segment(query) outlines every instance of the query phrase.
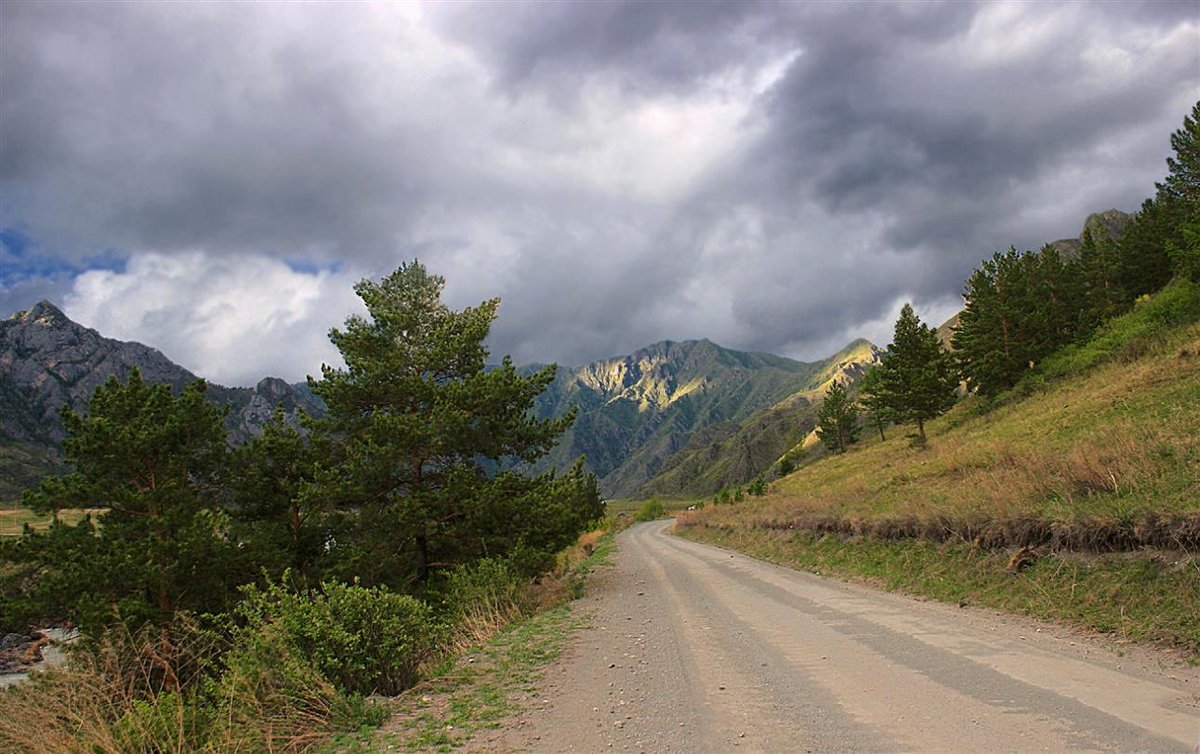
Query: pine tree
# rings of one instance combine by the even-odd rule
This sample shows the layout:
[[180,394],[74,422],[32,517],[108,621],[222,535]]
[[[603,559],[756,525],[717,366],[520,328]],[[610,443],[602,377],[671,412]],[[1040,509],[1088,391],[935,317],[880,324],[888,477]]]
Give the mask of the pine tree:
[[877,365],[866,372],[860,384],[859,405],[879,434],[881,442],[885,440],[885,426],[895,420],[888,405],[886,395],[882,388],[881,373]]
[[971,274],[964,296],[965,304],[952,339],[955,360],[969,387],[983,395],[994,395],[1014,384],[1028,365],[1030,352],[1029,324],[1031,293],[1028,289],[1028,275],[1021,256],[1012,248],[1007,252],[996,253]]
[[1172,262],[1173,270],[1182,277],[1186,277],[1196,282],[1200,282],[1200,215],[1184,223],[1180,226],[1181,239],[1168,243],[1168,252]]
[[[296,582],[307,585],[320,583],[319,563],[330,541],[337,541],[338,534],[325,489],[326,479],[320,478],[323,465],[338,454],[328,435],[316,434],[310,436],[285,421],[282,409],[277,409],[259,436],[233,453],[229,486],[233,503],[231,511],[239,554],[255,577],[263,570],[274,579],[279,580],[286,570]],[[310,420],[302,416],[302,424]]]
[[1135,218],[1125,229],[1123,245],[1119,245],[1105,235],[1098,236],[1089,228],[1084,231],[1079,261],[1080,278],[1082,286],[1082,300],[1080,330],[1089,333],[1102,323],[1124,311],[1131,299],[1124,285],[1131,282],[1137,284],[1143,273],[1128,270],[1137,264],[1131,259],[1145,255],[1130,255],[1127,249],[1135,247],[1129,232],[1138,233],[1134,228],[1137,222]]
[[1160,200],[1178,200],[1194,209],[1200,206],[1200,101],[1194,104],[1190,115],[1185,116],[1183,126],[1171,135],[1170,142],[1176,156],[1167,158],[1168,174],[1163,182],[1155,184]]
[[1174,274],[1200,281],[1200,101],[1193,106],[1190,116],[1185,117],[1183,127],[1171,135],[1171,144],[1176,156],[1167,158],[1168,176],[1157,187],[1156,201],[1166,207],[1174,218],[1174,232],[1164,242]]
[[1034,301],[1038,324],[1035,340],[1035,361],[1039,361],[1054,351],[1073,341],[1078,333],[1079,319],[1078,314],[1082,304],[1082,290],[1077,263],[1071,260],[1065,260],[1054,246],[1047,244],[1034,257],[1036,262],[1029,274],[1034,286]]
[[42,568],[29,598],[40,606],[33,611],[68,617],[93,633],[118,616],[132,627],[149,622],[167,623],[178,610],[220,612],[234,595],[233,547],[224,533],[228,518],[223,514],[221,473],[228,455],[221,411],[204,400],[205,383],[194,383],[175,396],[168,385],[146,385],[135,368],[125,384],[113,378],[95,391],[85,416],[64,408],[63,417],[68,436],[63,450],[74,471],[64,476],[50,478],[25,496],[24,503],[40,513],[74,507],[101,510],[94,525],[90,517],[73,527],[59,523],[44,534],[28,532],[11,556]]
[[954,405],[959,379],[951,359],[938,338],[936,331],[920,321],[910,304],[905,304],[896,323],[893,340],[880,365],[880,396],[899,421],[911,421],[917,423],[919,443],[926,442],[925,422],[942,414]]
[[343,577],[402,587],[425,581],[433,569],[530,547],[550,552],[570,543],[587,521],[600,515],[601,505],[593,480],[581,471],[559,478],[552,474],[532,477],[507,469],[542,457],[573,420],[573,414],[550,420],[532,419],[533,402],[555,376],[553,364],[528,377],[520,376],[507,356],[498,367],[487,367],[485,341],[500,302],[496,298],[457,312],[440,301],[444,282],[414,260],[378,282],[363,280],[355,288],[368,309],[368,317],[352,316],[329,336],[346,363],[346,368],[322,367],[323,379],[309,382],[328,407],[329,417],[313,427],[338,439],[343,456],[329,465],[327,492],[354,523],[336,545]]
[[858,408],[849,396],[846,387],[835,380],[827,390],[818,414],[817,434],[826,447],[836,452],[843,452],[859,438]]
[[1108,262],[1115,270],[1117,291],[1121,294],[1104,309],[1097,313],[1098,323],[1126,311],[1139,296],[1155,292],[1163,287],[1172,277],[1172,263],[1169,251],[1170,245],[1180,239],[1178,227],[1184,219],[1182,203],[1172,199],[1152,198],[1144,201],[1140,209],[1126,225],[1118,239],[1096,238],[1103,254],[1114,261]]

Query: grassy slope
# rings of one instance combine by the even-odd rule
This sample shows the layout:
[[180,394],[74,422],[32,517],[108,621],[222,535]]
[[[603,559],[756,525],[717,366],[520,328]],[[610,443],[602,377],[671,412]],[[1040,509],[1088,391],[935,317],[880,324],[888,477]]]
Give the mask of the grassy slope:
[[[1200,656],[1200,562],[1187,551],[1121,553],[1101,557],[1063,552],[1035,552],[1033,566],[1016,574],[1008,571],[1011,554],[948,536],[943,544],[906,536],[888,537],[889,522],[917,524],[909,529],[952,529],[963,522],[1041,521],[1060,529],[1074,526],[1102,532],[1133,529],[1158,516],[1196,523],[1200,505],[1200,288],[1178,283],[1114,322],[1089,343],[1048,360],[1017,393],[991,404],[972,397],[930,426],[930,447],[918,450],[894,428],[887,442],[868,441],[854,451],[807,466],[776,484],[768,498],[682,515],[683,533],[803,567],[827,568],[947,600],[976,602],[1178,645]],[[820,536],[833,523],[863,536]],[[1114,544],[1098,535],[1095,550]]]

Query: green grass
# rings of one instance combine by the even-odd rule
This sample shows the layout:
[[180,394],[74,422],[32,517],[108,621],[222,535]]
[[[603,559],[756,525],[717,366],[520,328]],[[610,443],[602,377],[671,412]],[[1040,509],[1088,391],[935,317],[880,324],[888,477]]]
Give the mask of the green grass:
[[520,709],[518,699],[532,693],[542,668],[558,656],[565,638],[578,623],[578,616],[565,604],[542,612],[502,633],[442,671],[436,678],[417,687],[398,699],[395,706],[396,718],[382,729],[375,746],[380,750],[392,747],[407,751],[449,751],[464,744],[480,730],[497,727],[502,719]]

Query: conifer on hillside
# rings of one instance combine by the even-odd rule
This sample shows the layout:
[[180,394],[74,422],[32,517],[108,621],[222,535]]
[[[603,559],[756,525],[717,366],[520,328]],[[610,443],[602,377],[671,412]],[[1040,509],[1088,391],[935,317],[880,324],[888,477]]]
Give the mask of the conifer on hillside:
[[894,338],[880,364],[880,396],[897,420],[917,423],[918,441],[923,444],[926,440],[925,422],[946,412],[955,402],[959,378],[951,357],[938,338],[936,329],[922,323],[910,304],[905,304],[895,325]]

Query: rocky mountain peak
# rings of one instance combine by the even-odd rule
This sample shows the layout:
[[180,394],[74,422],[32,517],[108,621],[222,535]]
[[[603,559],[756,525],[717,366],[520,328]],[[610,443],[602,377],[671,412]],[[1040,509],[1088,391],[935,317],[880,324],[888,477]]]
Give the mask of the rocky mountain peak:
[[55,328],[68,326],[74,324],[58,307],[48,300],[43,299],[28,310],[16,312],[10,319],[26,324],[30,324],[47,328]]
[[1050,243],[1063,257],[1076,260],[1081,252],[1084,237],[1090,231],[1095,238],[1114,239],[1118,238],[1134,215],[1114,209],[1109,210],[1092,214],[1087,217],[1077,238],[1061,239]]
[[1114,208],[1106,211],[1092,214],[1087,217],[1079,237],[1081,244],[1085,235],[1089,230],[1095,236],[1099,236],[1110,239],[1115,239],[1121,235],[1133,216]]

